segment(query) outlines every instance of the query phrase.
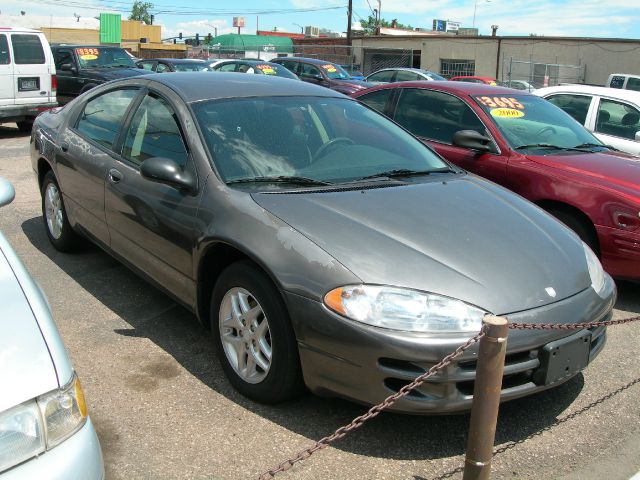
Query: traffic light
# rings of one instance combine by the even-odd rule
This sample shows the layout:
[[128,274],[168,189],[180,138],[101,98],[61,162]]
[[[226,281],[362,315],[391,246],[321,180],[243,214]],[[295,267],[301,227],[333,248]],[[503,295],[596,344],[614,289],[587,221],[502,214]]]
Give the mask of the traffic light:
[[195,38],[195,45],[198,46],[200,45],[199,35],[200,34],[196,33]]
[[183,38],[182,33],[183,32],[179,32],[178,38],[181,39]]

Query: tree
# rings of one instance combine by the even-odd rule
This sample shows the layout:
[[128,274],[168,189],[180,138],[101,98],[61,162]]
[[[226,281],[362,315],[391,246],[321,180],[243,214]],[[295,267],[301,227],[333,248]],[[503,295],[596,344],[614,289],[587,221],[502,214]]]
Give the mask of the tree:
[[[361,20],[360,23],[363,29],[362,33],[365,35],[376,35],[376,18],[370,14],[366,20]],[[380,27],[394,28],[412,30],[414,28],[410,25],[406,25],[399,23],[394,19],[390,22],[384,19],[380,19]]]
[[150,10],[155,6],[151,3],[137,0],[133,3],[131,15],[129,16],[129,20],[134,20],[141,21],[147,24],[151,24],[151,15]]

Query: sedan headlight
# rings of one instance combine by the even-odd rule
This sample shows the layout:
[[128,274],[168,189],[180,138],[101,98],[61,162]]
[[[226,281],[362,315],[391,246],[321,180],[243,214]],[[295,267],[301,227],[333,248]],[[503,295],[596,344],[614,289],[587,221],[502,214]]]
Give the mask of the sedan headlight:
[[483,317],[487,312],[458,300],[439,295],[412,290],[386,286],[360,285],[352,285],[337,288],[326,294],[324,298],[325,305],[334,311],[350,319],[383,328],[409,332],[476,332],[480,330]]
[[605,283],[605,274],[602,266],[598,258],[587,244],[583,242],[583,245],[588,269],[593,289],[600,295],[604,289]]
[[66,386],[14,407],[0,414],[0,472],[54,447],[69,437],[83,426],[87,417],[87,411],[83,393],[78,378],[74,375],[71,382]]

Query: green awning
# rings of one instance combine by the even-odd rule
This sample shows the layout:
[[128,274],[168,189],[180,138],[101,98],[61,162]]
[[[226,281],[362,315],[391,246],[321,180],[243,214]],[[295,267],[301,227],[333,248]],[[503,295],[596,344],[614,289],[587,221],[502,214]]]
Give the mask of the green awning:
[[207,46],[213,49],[218,49],[222,52],[240,52],[253,51],[264,52],[293,53],[293,43],[291,38],[278,36],[255,35],[243,34],[224,34],[211,39]]

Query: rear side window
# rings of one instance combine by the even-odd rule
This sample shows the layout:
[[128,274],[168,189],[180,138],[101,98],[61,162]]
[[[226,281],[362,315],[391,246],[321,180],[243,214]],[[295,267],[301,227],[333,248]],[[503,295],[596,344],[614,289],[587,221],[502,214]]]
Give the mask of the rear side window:
[[396,72],[392,71],[383,71],[374,74],[368,77],[366,81],[377,82],[391,82],[394,74]]
[[392,89],[385,89],[383,90],[379,90],[359,97],[358,100],[373,108],[379,112],[384,113],[385,107],[389,98],[394,90]]
[[630,77],[627,82],[627,87],[625,87],[629,90],[640,91],[640,78],[636,78]]
[[98,97],[92,99],[87,102],[78,120],[76,128],[80,132],[86,137],[107,148],[112,149],[115,140],[123,122],[124,116],[131,102],[137,94],[137,90],[128,89],[112,91]]
[[38,35],[24,34],[13,34],[11,38],[13,47],[13,56],[16,64],[45,64],[45,54],[40,39]]
[[10,57],[7,39],[5,35],[0,35],[0,64],[4,64],[5,65],[10,63]]

